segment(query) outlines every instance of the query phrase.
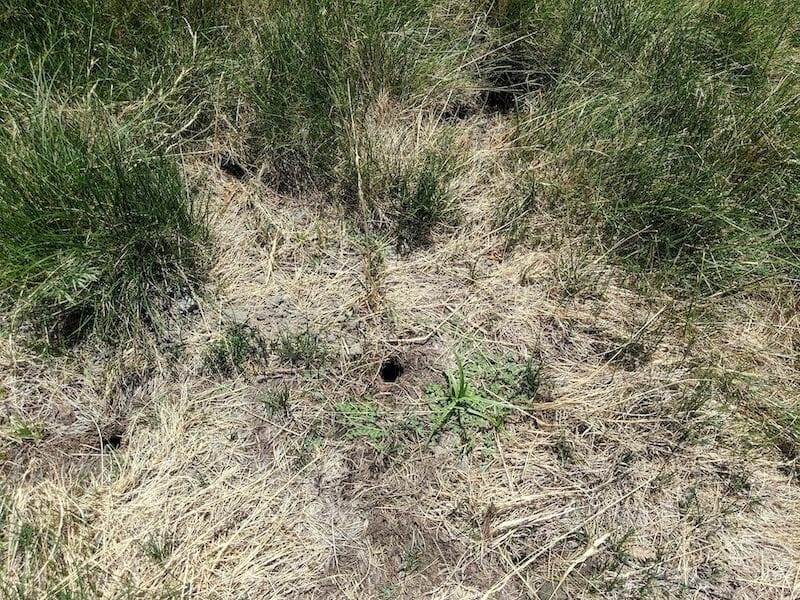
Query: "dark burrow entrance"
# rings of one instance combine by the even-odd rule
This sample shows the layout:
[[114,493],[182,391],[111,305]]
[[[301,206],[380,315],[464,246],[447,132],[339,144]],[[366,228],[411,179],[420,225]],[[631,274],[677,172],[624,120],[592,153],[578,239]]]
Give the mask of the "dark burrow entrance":
[[392,357],[387,358],[382,362],[380,370],[380,377],[385,382],[395,382],[403,372],[403,367],[400,361],[397,357],[392,356]]
[[240,180],[245,179],[247,175],[247,171],[235,158],[228,154],[221,154],[219,161],[219,168],[224,172],[234,178]]
[[89,306],[76,306],[61,314],[51,326],[48,333],[51,341],[54,345],[62,345],[67,348],[75,346],[84,339],[93,325],[94,313],[94,309]]
[[122,443],[123,439],[123,431],[115,431],[102,438],[101,443],[101,451],[107,451],[112,450],[119,449]]

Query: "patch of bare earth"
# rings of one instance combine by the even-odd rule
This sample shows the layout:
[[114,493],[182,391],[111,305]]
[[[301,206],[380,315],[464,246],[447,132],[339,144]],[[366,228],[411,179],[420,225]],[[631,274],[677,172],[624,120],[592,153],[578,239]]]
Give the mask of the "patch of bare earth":
[[[53,598],[60,589],[85,598],[753,598],[787,598],[800,596],[800,501],[796,457],[779,450],[762,425],[796,404],[798,319],[778,290],[765,297],[711,299],[703,308],[633,292],[631,282],[544,213],[530,217],[542,243],[510,250],[489,216],[516,183],[499,162],[506,133],[502,124],[482,118],[462,124],[455,142],[469,149],[469,165],[455,183],[464,217],[461,226],[435,231],[433,244],[404,256],[387,243],[369,247],[352,212],[321,197],[280,197],[253,180],[241,183],[201,162],[190,166],[191,176],[206,181],[217,248],[207,294],[178,316],[169,353],[141,357],[122,347],[99,360],[89,347],[70,357],[39,359],[10,338],[3,341],[0,375],[4,493],[1,554],[3,593],[10,598],[19,584],[28,598]],[[431,436],[437,412],[427,386],[445,383],[444,374],[482,355],[510,356],[521,365],[535,356],[542,364],[540,392],[512,411],[502,428],[483,427],[469,449],[453,430]],[[247,325],[264,343],[264,350],[230,377],[209,370],[206,352],[233,323]],[[304,333],[311,335],[325,359],[294,364],[275,340]],[[376,413],[362,432],[341,406],[366,402]],[[392,356],[403,366],[395,382],[382,381],[381,364]]]

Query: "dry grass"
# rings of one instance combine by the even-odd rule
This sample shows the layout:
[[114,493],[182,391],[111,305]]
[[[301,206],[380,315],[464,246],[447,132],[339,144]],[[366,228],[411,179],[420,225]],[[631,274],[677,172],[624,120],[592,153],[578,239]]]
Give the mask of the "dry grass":
[[[143,355],[121,348],[98,360],[95,348],[83,347],[72,357],[37,358],[8,337],[3,342],[0,386],[5,506],[0,544],[2,594],[9,598],[630,598],[792,598],[800,596],[800,494],[794,458],[777,450],[763,423],[780,422],[796,405],[798,321],[791,290],[764,290],[760,295],[711,297],[701,308],[675,299],[635,293],[625,276],[543,211],[530,219],[542,243],[510,251],[489,215],[515,188],[515,177],[504,160],[511,127],[502,117],[475,116],[457,124],[409,123],[399,116],[375,120],[373,135],[410,160],[430,132],[444,128],[468,158],[451,186],[463,216],[460,228],[434,231],[431,246],[401,256],[378,235],[365,237],[360,220],[323,198],[279,196],[253,180],[241,182],[217,173],[206,161],[188,164],[189,178],[202,184],[212,206],[211,231],[218,244],[207,295],[180,317],[170,348]],[[457,358],[477,360],[478,353],[542,358],[543,391],[501,428],[481,436],[472,452],[462,453],[452,431],[427,444],[433,409],[424,391],[454,368]],[[216,379],[203,362],[208,347],[233,323],[247,323],[268,347],[228,380]],[[342,426],[340,404],[368,398],[380,414],[375,423],[395,445],[381,445]],[[327,358],[311,368],[293,365],[268,342],[299,332],[314,332]],[[378,373],[384,357],[398,355],[406,370],[396,383],[383,383]],[[285,385],[289,401],[277,410],[271,400]],[[398,128],[416,135],[379,135]],[[21,436],[20,423],[34,433]]]

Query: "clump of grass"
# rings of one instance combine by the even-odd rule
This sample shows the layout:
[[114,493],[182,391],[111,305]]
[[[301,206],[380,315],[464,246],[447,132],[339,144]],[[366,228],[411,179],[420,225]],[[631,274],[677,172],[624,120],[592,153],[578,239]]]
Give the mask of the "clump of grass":
[[237,323],[226,328],[222,337],[214,342],[208,347],[204,361],[207,368],[220,377],[229,377],[243,372],[246,365],[249,361],[263,357],[266,351],[266,344],[257,331],[248,325]]
[[377,221],[382,231],[396,236],[398,249],[404,253],[429,243],[433,230],[440,224],[454,222],[453,200],[449,187],[455,173],[454,158],[440,148],[403,145],[398,153],[386,154],[387,142],[371,129],[377,108],[390,109],[395,118],[403,112],[414,113],[443,93],[430,88],[447,88],[447,83],[459,75],[455,67],[462,43],[438,23],[435,13],[442,6],[429,0],[405,0],[395,3],[331,0],[302,0],[298,2],[280,1],[276,10],[259,25],[253,52],[252,80],[246,87],[254,112],[249,144],[252,160],[263,164],[262,172],[272,186],[291,193],[307,187],[330,193],[357,211],[356,216],[368,234]]
[[45,95],[67,102],[89,98],[121,110],[135,109],[143,122],[150,124],[151,138],[198,137],[210,126],[215,109],[229,100],[236,64],[241,62],[241,48],[247,38],[244,15],[239,3],[227,1],[190,0],[184,1],[138,0],[134,2],[82,0],[35,0],[24,3],[0,0],[0,69],[4,82],[0,89],[0,98],[16,111],[29,111],[30,99]]
[[433,122],[427,122],[425,135],[415,134],[407,129],[411,124],[388,112],[387,106],[383,106],[364,122],[364,129],[354,140],[350,155],[340,169],[339,193],[346,197],[353,196],[359,199],[359,218],[368,231],[376,230],[392,239],[398,252],[406,254],[430,244],[438,231],[446,231],[459,223],[461,217],[458,207],[458,177],[463,172],[466,159],[463,146],[455,138],[451,129],[438,129]]
[[[752,2],[605,3],[594,0],[565,0],[541,9],[527,2],[529,18],[508,17],[504,25],[530,41],[527,71],[548,73],[548,83],[529,95],[535,106],[523,127],[522,146],[542,148],[558,158],[569,199],[582,223],[595,216],[612,249],[632,267],[669,273],[672,281],[709,288],[775,273],[790,273],[795,267],[800,234],[795,216],[800,180],[798,162],[800,102],[795,71],[797,30],[800,14],[796,3],[774,0]],[[767,14],[782,14],[782,19],[766,19]]]
[[411,0],[395,3],[373,2],[345,2],[341,0],[303,0],[292,2],[281,0],[258,32],[255,53],[261,60],[255,66],[249,95],[258,112],[253,142],[257,154],[267,159],[272,183],[281,186],[312,183],[320,185],[331,184],[335,167],[348,151],[353,124],[380,92],[386,91],[398,96],[418,92],[423,50],[419,44],[420,25],[425,23],[427,15],[423,1]]
[[144,542],[141,543],[141,549],[145,556],[156,563],[165,563],[176,549],[177,544],[172,535],[168,533],[156,534],[151,533]]
[[328,349],[322,339],[316,334],[308,330],[297,333],[284,333],[271,343],[271,350],[293,366],[303,366],[310,368],[320,365],[328,355]]
[[552,263],[553,276],[559,283],[564,298],[602,298],[607,282],[604,271],[601,266],[599,258],[590,256],[586,249],[576,244],[572,246],[568,246],[566,250],[555,257]]
[[327,176],[334,163],[342,99],[336,96],[342,92],[332,77],[338,70],[337,64],[342,56],[331,47],[334,38],[327,33],[326,21],[334,18],[325,11],[322,2],[283,3],[276,11],[274,18],[267,20],[257,39],[263,58],[254,75],[250,95],[258,114],[250,144],[252,153],[258,159],[268,159],[267,175],[274,186],[287,188]]
[[433,231],[437,226],[455,221],[454,200],[448,184],[454,175],[454,169],[449,156],[433,153],[426,156],[419,168],[408,172],[398,174],[387,186],[390,200],[390,212],[398,248],[402,252],[407,252],[430,243]]
[[266,412],[271,415],[289,416],[291,394],[288,386],[284,385],[266,391],[260,398],[263,406]]
[[523,367],[521,373],[519,388],[521,393],[531,399],[536,398],[539,393],[543,383],[543,359],[537,351],[534,356],[528,358]]
[[204,219],[191,199],[176,165],[167,157],[147,153],[118,129],[98,127],[101,117],[93,125],[86,119],[50,111],[0,130],[0,306],[13,314],[15,323],[28,323],[34,334],[52,344],[71,344],[91,332],[122,338],[162,324],[163,305],[176,294],[194,285],[202,275],[201,245],[206,235]]

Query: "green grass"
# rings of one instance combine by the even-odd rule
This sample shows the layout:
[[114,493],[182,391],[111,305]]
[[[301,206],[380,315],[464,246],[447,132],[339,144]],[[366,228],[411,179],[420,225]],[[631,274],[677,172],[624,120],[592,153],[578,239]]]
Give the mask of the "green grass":
[[35,335],[53,344],[71,344],[91,332],[118,338],[131,337],[143,327],[159,328],[165,303],[198,282],[202,264],[198,246],[206,236],[202,216],[192,202],[176,163],[168,158],[149,153],[112,125],[106,127],[102,114],[95,114],[93,120],[46,107],[41,113],[0,130],[0,303],[13,315],[15,324],[26,324]]
[[379,93],[385,91],[401,96],[418,90],[419,63],[424,50],[414,38],[426,18],[424,3],[416,0],[397,2],[345,2],[341,0],[304,0],[294,2],[276,1],[274,10],[258,30],[255,54],[258,58],[249,90],[250,97],[258,112],[252,145],[254,153],[267,161],[270,179],[274,185],[288,187],[311,184],[330,185],[336,178],[336,169],[350,150],[354,123],[361,120],[364,111]]
[[535,103],[521,126],[520,145],[525,156],[546,152],[560,167],[560,199],[568,204],[580,224],[590,217],[597,221],[610,246],[630,267],[667,273],[673,282],[709,289],[777,273],[796,275],[800,232],[795,215],[800,182],[798,162],[800,102],[797,76],[799,5],[781,0],[647,3],[570,0],[549,2],[541,10],[526,2],[526,19],[506,19],[504,26],[519,36],[530,35],[524,42],[529,80],[547,74],[526,98]]
[[[442,64],[441,30],[432,25],[431,2],[408,0],[402,3],[317,0],[264,2],[249,13],[236,3],[203,0],[115,2],[37,0],[30,3],[0,2],[0,111],[6,124],[0,140],[0,232],[3,236],[0,263],[0,289],[16,322],[33,326],[36,336],[56,345],[73,343],[92,331],[130,334],[144,325],[158,325],[165,300],[196,283],[199,274],[198,245],[204,236],[203,225],[174,163],[162,154],[193,142],[191,149],[209,150],[208,137],[224,118],[233,124],[243,98],[255,125],[231,133],[249,137],[254,159],[273,186],[292,189],[310,182],[329,193],[353,200],[359,173],[354,165],[355,139],[362,134],[364,115],[381,93],[406,102],[421,96]],[[433,156],[417,169],[381,179],[380,199],[391,195],[391,215],[399,247],[423,245],[450,207],[444,161]],[[27,121],[17,117],[32,112],[37,116]],[[91,123],[99,118],[103,125],[95,131]]]
[[432,421],[427,443],[439,438],[445,431],[451,431],[459,435],[464,451],[470,451],[475,448],[480,435],[502,429],[509,415],[514,411],[524,412],[526,404],[533,401],[538,395],[542,382],[542,366],[539,358],[531,358],[520,365],[516,357],[480,355],[466,364],[459,360],[455,372],[446,374],[446,385],[431,385],[427,390],[427,397],[433,408]]
[[92,332],[115,338],[130,338],[145,329],[162,330],[167,301],[196,285],[202,276],[202,245],[206,238],[204,217],[188,193],[179,165],[164,153],[182,139],[203,140],[216,106],[226,101],[217,80],[225,60],[233,57],[225,34],[237,26],[239,13],[233,4],[193,0],[187,2],[66,0],[36,0],[26,3],[0,1],[0,270],[1,309],[12,315],[12,325],[23,325],[32,338],[53,346],[70,345]]
[[[433,96],[445,95],[448,77],[453,77],[462,53],[461,32],[451,27],[442,4],[433,0],[405,0],[401,2],[345,2],[341,0],[266,0],[247,9],[235,2],[137,0],[133,2],[82,0],[38,0],[25,4],[0,0],[0,73],[0,109],[10,114],[24,113],[45,100],[61,107],[95,103],[134,126],[161,148],[209,152],[209,138],[221,135],[242,161],[256,167],[271,186],[290,193],[312,186],[357,206],[359,182],[385,158],[367,153],[358,161],[358,140],[363,137],[368,113],[379,98],[386,98],[412,109],[430,100],[432,88],[441,87]],[[392,220],[400,247],[427,243],[430,229],[443,219],[448,174],[442,171],[449,163],[431,156],[417,170],[373,178],[382,188],[369,190],[369,208]]]
[[373,191],[375,196],[383,196],[381,207],[387,214],[389,232],[394,236],[398,250],[404,254],[430,244],[435,231],[444,228],[451,228],[458,223],[460,217],[457,208],[457,201],[449,186],[457,172],[456,155],[432,150],[422,157],[420,164],[405,168],[401,165],[377,167],[374,178],[378,180],[378,190]]
[[210,344],[206,352],[204,360],[206,368],[218,376],[223,377],[229,377],[244,372],[246,366],[249,362],[264,358],[267,348],[265,342],[256,330],[245,324],[234,324],[227,327],[221,338]]
[[28,443],[34,443],[42,441],[45,436],[45,427],[41,424],[33,424],[17,420],[13,420],[5,433],[15,442]]
[[[797,150],[800,145],[800,98],[797,81],[800,8],[789,0],[651,2],[583,0],[517,0],[470,6],[430,2],[372,3],[307,0],[279,5],[281,9],[260,25],[254,55],[258,58],[249,92],[257,114],[253,140],[274,186],[290,189],[309,184],[337,193],[392,221],[400,248],[410,249],[414,240],[426,240],[436,223],[444,222],[446,185],[453,175],[452,166],[423,161],[416,173],[396,171],[388,178],[379,152],[363,140],[370,109],[382,94],[402,106],[425,110],[423,89],[445,90],[459,102],[477,90],[479,110],[518,113],[517,160],[542,160],[556,167],[544,185],[550,206],[563,206],[571,223],[598,228],[610,250],[628,267],[660,274],[679,287],[706,290],[748,283],[774,274],[797,276],[800,233],[795,212],[800,183]],[[535,207],[534,196],[525,193],[499,209],[499,226],[507,230],[509,249],[525,240],[527,217]],[[521,188],[534,189],[522,175]]]
[[272,341],[270,345],[271,351],[294,367],[302,366],[308,369],[317,368],[323,365],[329,354],[329,349],[324,341],[315,333],[307,329],[300,332],[285,332]]
[[19,110],[43,96],[56,98],[59,103],[89,100],[104,104],[115,113],[135,111],[139,120],[150,125],[150,134],[171,142],[176,138],[204,138],[202,134],[212,127],[215,109],[228,101],[229,78],[226,73],[235,71],[235,59],[239,54],[233,42],[243,46],[245,40],[241,6],[234,2],[211,2],[207,0],[137,0],[133,2],[86,0],[35,0],[28,2],[0,0],[0,100],[9,111]]
[[[607,250],[630,268],[659,274],[678,287],[707,291],[746,284],[776,274],[794,279],[800,271],[800,227],[796,212],[800,189],[800,87],[796,76],[800,51],[800,6],[787,0],[720,0],[640,3],[622,0],[512,0],[477,4],[439,1],[266,0],[247,9],[236,2],[141,0],[134,2],[82,0],[17,2],[0,0],[0,251],[1,307],[51,343],[70,343],[89,331],[129,333],[158,324],[166,300],[196,283],[202,271],[198,248],[206,233],[176,165],[163,152],[190,147],[208,153],[219,135],[248,140],[247,162],[255,163],[269,184],[286,192],[312,186],[329,198],[346,202],[366,233],[390,234],[403,254],[430,243],[439,231],[452,232],[460,220],[453,183],[464,160],[453,151],[449,126],[438,127],[434,138],[393,147],[375,125],[375,106],[388,106],[399,115],[392,127],[412,126],[399,117],[462,119],[450,109],[462,102],[485,112],[499,111],[518,126],[513,163],[519,170],[519,186],[510,199],[498,202],[495,226],[506,235],[507,249],[529,244],[536,210],[563,211],[567,223],[601,232]],[[549,165],[531,175],[533,162]]]
[[408,108],[424,104],[427,91],[446,78],[461,48],[436,20],[433,10],[438,4],[427,0],[405,0],[401,2],[345,2],[341,0],[303,0],[299,2],[276,2],[278,9],[259,25],[256,37],[252,82],[245,86],[256,116],[249,143],[252,160],[263,165],[268,183],[279,189],[292,192],[311,187],[324,191],[358,210],[356,218],[378,221],[397,238],[397,246],[406,251],[428,243],[432,228],[450,218],[452,202],[447,188],[456,171],[451,158],[433,149],[414,166],[396,164],[399,156],[386,156],[386,150],[370,143],[370,112],[379,100]]
[[290,412],[290,406],[291,394],[287,385],[283,384],[282,386],[273,388],[265,391],[259,398],[263,406],[265,411],[268,415],[288,417]]

